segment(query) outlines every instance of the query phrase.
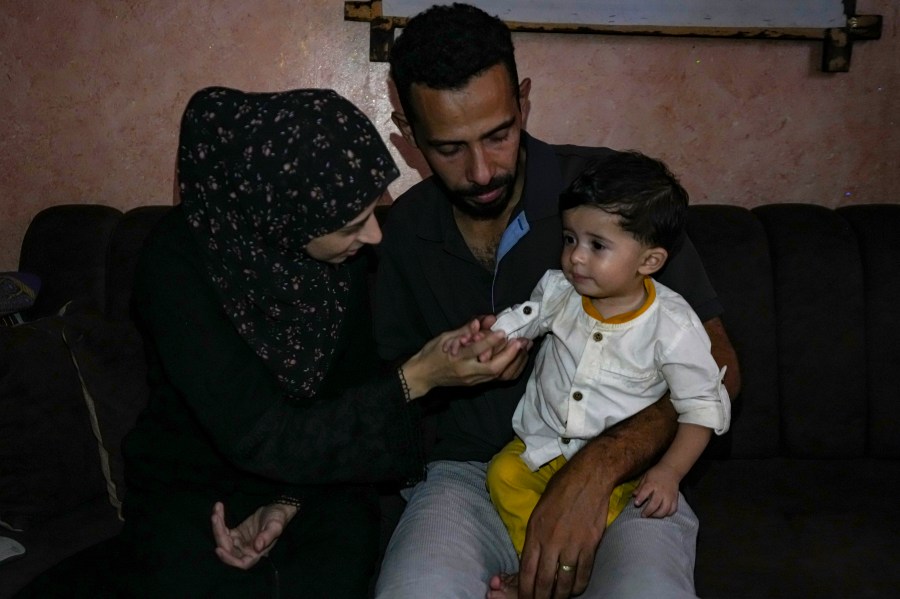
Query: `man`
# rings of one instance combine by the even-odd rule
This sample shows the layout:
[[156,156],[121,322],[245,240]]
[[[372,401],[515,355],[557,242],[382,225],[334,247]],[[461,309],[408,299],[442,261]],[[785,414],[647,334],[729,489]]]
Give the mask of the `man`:
[[[376,335],[382,357],[393,360],[407,357],[440,332],[459,326],[476,315],[492,314],[526,299],[543,272],[558,265],[562,239],[556,197],[591,158],[609,150],[545,144],[525,134],[530,79],[518,80],[510,32],[502,22],[473,7],[459,4],[433,7],[411,19],[391,50],[391,73],[403,111],[392,116],[404,137],[422,152],[434,175],[406,192],[392,207],[386,224],[376,291]],[[605,532],[608,499],[616,486],[637,476],[668,446],[675,429],[675,413],[667,397],[587,444],[553,479],[530,519],[520,564],[483,485],[486,462],[512,437],[511,416],[528,378],[523,375],[513,382],[502,381],[468,388],[442,389],[432,393],[435,442],[429,453],[428,478],[405,493],[408,503],[386,552],[376,592],[382,598],[484,596],[493,573],[520,570],[520,597],[562,598],[583,592],[590,597],[694,597],[693,562],[697,520],[682,496],[678,513],[667,519],[643,519],[633,505]],[[733,398],[738,392],[737,359],[718,317],[722,310],[690,241],[686,238],[659,279],[686,297],[709,331],[717,363],[728,367],[727,388]]]

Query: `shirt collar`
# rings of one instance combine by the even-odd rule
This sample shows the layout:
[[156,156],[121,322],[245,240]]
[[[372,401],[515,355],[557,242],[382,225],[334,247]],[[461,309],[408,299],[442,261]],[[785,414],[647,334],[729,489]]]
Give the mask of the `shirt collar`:
[[643,283],[647,296],[643,304],[635,310],[616,315],[610,318],[604,318],[599,312],[588,297],[582,295],[582,305],[585,311],[589,315],[596,320],[608,324],[622,324],[638,318],[642,314],[653,304],[656,298],[656,292],[654,283],[652,278],[648,276],[644,278]]

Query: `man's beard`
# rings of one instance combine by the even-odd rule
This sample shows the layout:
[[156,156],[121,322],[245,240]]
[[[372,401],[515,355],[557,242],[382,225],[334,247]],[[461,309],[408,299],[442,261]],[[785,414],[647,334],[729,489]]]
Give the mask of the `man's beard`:
[[[514,173],[493,178],[487,185],[476,185],[461,191],[444,188],[452,204],[462,213],[474,219],[481,220],[489,220],[500,216],[507,208],[511,199],[515,178]],[[488,193],[502,187],[506,188],[496,199],[489,203],[481,203],[474,200],[475,197]]]

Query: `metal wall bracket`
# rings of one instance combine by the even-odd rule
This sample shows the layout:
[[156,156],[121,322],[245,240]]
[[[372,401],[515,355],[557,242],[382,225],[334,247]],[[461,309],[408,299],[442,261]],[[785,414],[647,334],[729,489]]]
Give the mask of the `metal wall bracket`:
[[852,53],[853,42],[857,40],[876,40],[881,38],[883,19],[881,15],[855,15],[847,18],[847,27],[826,29],[825,34],[822,61],[822,71],[827,72],[848,72]]

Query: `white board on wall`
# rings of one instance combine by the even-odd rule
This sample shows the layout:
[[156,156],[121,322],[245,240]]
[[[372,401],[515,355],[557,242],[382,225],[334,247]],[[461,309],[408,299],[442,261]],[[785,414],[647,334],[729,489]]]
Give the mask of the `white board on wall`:
[[[528,23],[583,24],[626,26],[741,28],[838,28],[846,25],[843,0],[468,0],[468,2],[503,20]],[[386,16],[411,17],[442,0],[382,0],[382,13]]]

